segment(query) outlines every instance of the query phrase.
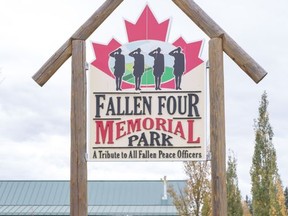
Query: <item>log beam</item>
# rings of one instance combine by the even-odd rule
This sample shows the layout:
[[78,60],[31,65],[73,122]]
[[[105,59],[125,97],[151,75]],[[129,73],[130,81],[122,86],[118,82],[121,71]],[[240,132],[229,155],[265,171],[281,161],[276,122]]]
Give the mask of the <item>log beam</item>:
[[192,0],[172,0],[192,21],[205,33],[211,38],[216,38],[220,37],[223,38],[223,49],[228,56],[252,79],[257,83],[261,81],[267,74],[267,72],[250,56],[221,28],[217,23],[213,20]]
[[73,39],[80,40],[86,40],[102,23],[124,0],[106,0],[103,4],[70,38],[58,49],[38,71],[32,78],[42,87],[54,74],[72,54],[72,47],[71,49]]

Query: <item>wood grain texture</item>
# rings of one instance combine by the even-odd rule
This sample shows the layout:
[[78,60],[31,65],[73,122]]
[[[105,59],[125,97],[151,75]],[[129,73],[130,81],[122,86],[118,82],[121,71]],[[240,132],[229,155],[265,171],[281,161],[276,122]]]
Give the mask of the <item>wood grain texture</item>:
[[72,69],[71,104],[71,159],[70,202],[70,216],[87,216],[88,207],[87,202],[87,162],[85,157],[86,149],[86,72],[85,68],[86,58],[86,54],[85,41],[81,40],[72,40]]
[[192,21],[205,33],[211,38],[215,38],[222,37],[223,39],[223,48],[225,52],[244,72],[252,79],[257,83],[261,81],[267,74],[267,72],[250,56],[221,28],[216,22],[212,19],[192,0],[172,0]]
[[35,82],[36,82],[41,86],[43,86],[53,75],[72,54],[71,45],[71,39],[69,39],[52,55],[44,65],[40,68],[36,74],[34,74],[32,78],[33,78]]
[[86,40],[103,22],[124,0],[106,0],[102,5],[83,25],[58,49],[38,71],[32,78],[42,87],[53,75],[63,64],[72,54],[71,45],[73,39]]
[[124,0],[106,0],[90,18],[73,34],[71,38],[74,39],[86,40],[106,19],[123,1]]
[[212,202],[213,216],[222,216],[227,215],[227,202],[226,179],[226,155],[225,132],[225,126],[224,91],[224,82],[223,61],[223,57],[222,38],[214,38],[209,41],[209,56],[210,70],[209,74],[210,90],[210,140],[211,156],[212,190]]

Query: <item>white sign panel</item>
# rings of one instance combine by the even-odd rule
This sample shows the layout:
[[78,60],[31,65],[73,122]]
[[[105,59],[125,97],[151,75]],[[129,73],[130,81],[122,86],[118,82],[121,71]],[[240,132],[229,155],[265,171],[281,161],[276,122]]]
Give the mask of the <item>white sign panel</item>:
[[[90,161],[181,161],[206,159],[205,147],[206,143],[206,110],[206,85],[205,64],[199,57],[202,41],[187,43],[181,37],[173,43],[166,42],[168,26],[170,19],[159,24],[147,5],[135,25],[125,21],[129,42],[123,45],[112,39],[108,45],[93,43],[96,59],[91,65],[89,73],[89,104],[88,127],[89,132],[88,143],[88,155]],[[148,30],[142,26],[148,26]]]

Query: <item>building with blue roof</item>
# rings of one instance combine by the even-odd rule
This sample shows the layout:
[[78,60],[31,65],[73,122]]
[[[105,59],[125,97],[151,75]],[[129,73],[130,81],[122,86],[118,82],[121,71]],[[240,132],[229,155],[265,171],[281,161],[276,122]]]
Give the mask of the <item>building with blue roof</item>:
[[[107,216],[113,215],[118,216],[134,216],[149,215],[160,216],[165,215],[174,216],[178,215],[177,211],[170,196],[166,192],[166,186],[164,182],[160,181],[88,181],[88,215]],[[35,215],[39,216],[50,215],[70,215],[70,185],[69,181],[0,181],[0,215]],[[172,186],[177,190],[185,187],[185,181],[181,180],[176,180],[166,183]]]

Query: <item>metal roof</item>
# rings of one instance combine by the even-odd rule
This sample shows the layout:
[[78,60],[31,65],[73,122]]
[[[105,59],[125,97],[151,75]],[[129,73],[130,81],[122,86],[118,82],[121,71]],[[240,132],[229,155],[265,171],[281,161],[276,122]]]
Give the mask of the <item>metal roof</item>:
[[[169,195],[167,200],[162,200],[163,192],[163,181],[88,181],[88,211],[89,215],[157,215],[177,215],[176,209],[173,204]],[[70,215],[70,191],[69,193],[70,186],[69,181],[0,181],[0,215]],[[176,189],[184,187],[186,181],[180,180],[178,181],[169,181],[167,185],[171,185]]]
[[[171,206],[88,206],[88,215],[121,215],[125,216],[140,215],[155,215],[160,216],[165,215],[176,216],[177,214],[175,207]],[[0,215],[39,215],[43,216],[50,215],[70,215],[70,211],[69,206],[0,206]]]

